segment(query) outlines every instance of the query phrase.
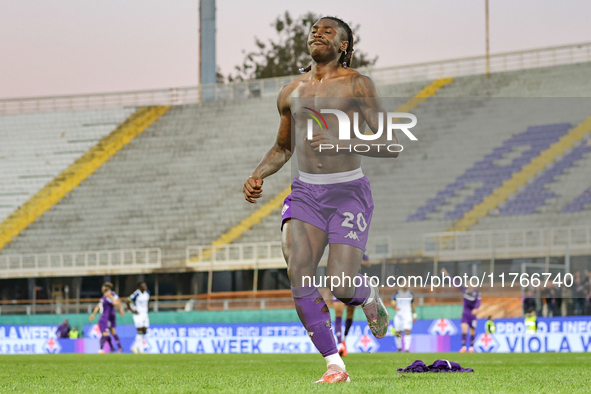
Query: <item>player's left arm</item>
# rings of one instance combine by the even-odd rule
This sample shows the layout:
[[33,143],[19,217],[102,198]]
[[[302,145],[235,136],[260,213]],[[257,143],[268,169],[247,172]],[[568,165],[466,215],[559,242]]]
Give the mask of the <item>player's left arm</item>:
[[414,294],[411,302],[412,313],[413,323],[416,322],[417,318],[416,307],[415,309],[414,300]]
[[[369,128],[373,133],[377,133],[379,129],[380,118],[382,118],[382,134],[378,139],[366,141],[358,138],[352,139],[351,144],[367,144],[372,148],[364,155],[374,157],[398,157],[399,152],[391,152],[386,149],[386,146],[400,143],[393,129],[391,135],[391,140],[388,140],[388,134],[386,129],[387,121],[386,117],[387,113],[383,106],[382,100],[373,81],[370,77],[360,74],[354,75],[354,96],[356,99],[362,116]],[[380,147],[378,151],[378,145],[384,145]]]

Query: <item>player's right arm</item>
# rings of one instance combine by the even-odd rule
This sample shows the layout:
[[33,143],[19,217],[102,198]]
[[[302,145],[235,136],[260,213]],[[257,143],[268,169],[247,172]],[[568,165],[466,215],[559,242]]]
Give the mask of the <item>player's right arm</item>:
[[127,308],[131,311],[132,314],[138,314],[137,310],[133,309],[131,305],[131,303],[134,303],[135,305],[135,300],[137,297],[137,291],[135,291],[129,298],[125,300]]
[[400,291],[396,291],[393,295],[391,301],[391,305],[394,310],[399,311],[399,309],[397,307],[397,300],[396,302],[399,292]]
[[397,310],[396,308],[396,304],[397,304],[396,300],[392,300],[391,303],[392,308],[395,310]]
[[290,158],[292,153],[291,140],[291,121],[290,94],[293,89],[289,83],[283,87],[279,93],[277,103],[278,110],[280,115],[280,124],[276,140],[274,144],[265,155],[261,161],[245,182],[243,188],[243,192],[246,200],[251,203],[256,203],[255,199],[262,197],[262,191],[263,179],[277,172]]
[[126,305],[129,311],[133,314],[137,314],[137,312],[136,310],[132,308],[130,299],[126,299],[128,300],[125,300]]

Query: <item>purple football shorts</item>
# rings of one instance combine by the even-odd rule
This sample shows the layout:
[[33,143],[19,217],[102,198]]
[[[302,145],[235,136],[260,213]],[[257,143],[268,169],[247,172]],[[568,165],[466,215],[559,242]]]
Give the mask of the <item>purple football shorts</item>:
[[[369,227],[372,217],[374,207],[369,180],[362,173],[361,168],[347,173],[327,174],[320,175],[300,173],[300,178],[294,178],[292,186],[290,214],[292,218],[308,223],[324,231],[327,235],[329,244],[344,244],[353,246],[365,251],[368,237]],[[348,179],[340,174],[352,174],[354,179],[336,183],[330,182],[330,177],[334,175],[333,179]],[[326,183],[314,183],[317,179],[326,180]]]
[[111,327],[111,320],[109,319],[99,319],[98,323],[99,329],[101,333],[109,332],[109,328]]
[[109,327],[111,328],[115,328],[116,326],[116,317],[115,315],[111,315],[110,317],[109,315]]
[[286,221],[291,219],[291,194],[290,194],[285,198],[282,210],[282,211],[281,232],[283,229],[283,227]]
[[477,323],[477,317],[473,314],[471,312],[469,313],[464,313],[462,314],[461,323],[465,323],[469,325],[469,327],[476,329]]

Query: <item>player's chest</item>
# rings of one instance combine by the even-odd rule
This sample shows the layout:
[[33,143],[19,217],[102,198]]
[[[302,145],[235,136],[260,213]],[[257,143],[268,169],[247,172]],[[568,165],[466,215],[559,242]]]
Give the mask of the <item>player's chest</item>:
[[314,80],[302,81],[292,93],[292,97],[311,98],[334,98],[353,97],[354,93],[353,89],[353,85],[347,78],[335,78],[337,79],[321,80]]
[[312,86],[304,85],[298,90],[294,91],[291,98],[291,111],[293,116],[298,120],[298,114],[303,116],[303,114],[310,112],[310,109],[320,112],[323,109],[338,109],[344,112],[348,112],[357,108],[355,100],[351,98],[353,92],[348,89],[340,89],[329,86]]

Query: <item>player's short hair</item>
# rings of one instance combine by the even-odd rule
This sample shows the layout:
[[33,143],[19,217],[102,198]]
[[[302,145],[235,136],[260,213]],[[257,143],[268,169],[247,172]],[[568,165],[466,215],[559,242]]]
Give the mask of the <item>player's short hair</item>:
[[147,285],[145,281],[139,281],[137,284],[137,288],[139,288],[142,284],[146,284]]
[[[354,39],[352,30],[348,24],[339,18],[332,16],[325,16],[318,19],[329,19],[334,21],[338,23],[339,27],[344,30],[346,36],[344,41],[348,41],[348,46],[346,51],[342,52],[339,60],[339,64],[346,68],[350,67],[352,60],[353,53],[354,49]],[[306,67],[299,70],[303,73],[305,73],[311,70],[311,64]]]
[[110,290],[114,289],[113,288],[113,284],[109,282],[105,282],[103,285],[103,287],[107,287]]

